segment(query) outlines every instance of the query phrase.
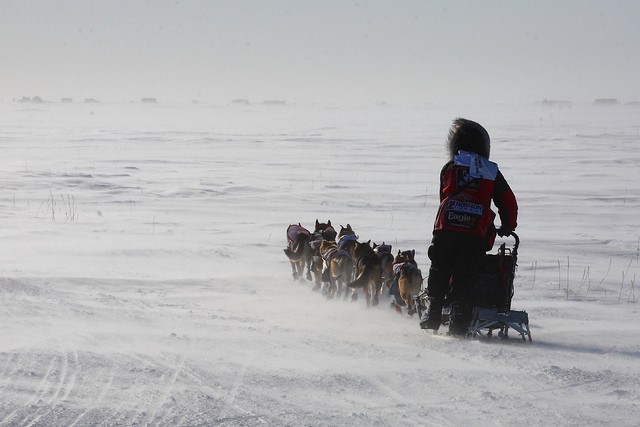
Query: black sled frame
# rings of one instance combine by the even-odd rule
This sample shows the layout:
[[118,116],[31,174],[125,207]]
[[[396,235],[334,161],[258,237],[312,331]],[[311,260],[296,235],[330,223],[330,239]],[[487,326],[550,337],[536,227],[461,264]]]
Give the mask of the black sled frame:
[[511,301],[514,294],[514,278],[517,265],[517,254],[520,241],[516,233],[510,233],[515,240],[513,248],[507,248],[505,242],[500,246],[497,254],[486,254],[483,268],[478,273],[474,281],[474,287],[472,299],[474,307],[468,333],[473,337],[492,337],[495,330],[499,339],[509,339],[509,329],[515,331],[525,341],[532,342],[528,314],[524,311],[515,311],[511,309]]

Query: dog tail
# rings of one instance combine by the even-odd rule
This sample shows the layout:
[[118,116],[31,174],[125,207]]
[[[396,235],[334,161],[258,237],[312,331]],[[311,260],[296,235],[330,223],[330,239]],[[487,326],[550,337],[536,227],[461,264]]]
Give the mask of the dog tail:
[[371,277],[375,270],[376,266],[372,264],[368,264],[353,281],[347,284],[348,287],[353,288],[361,288],[366,287],[369,283]]
[[290,259],[294,256],[294,254],[292,250],[288,248],[283,249],[283,250],[287,257]]
[[371,269],[367,268],[354,280],[346,285],[349,287],[352,288],[361,288],[366,287],[369,282],[370,270]]

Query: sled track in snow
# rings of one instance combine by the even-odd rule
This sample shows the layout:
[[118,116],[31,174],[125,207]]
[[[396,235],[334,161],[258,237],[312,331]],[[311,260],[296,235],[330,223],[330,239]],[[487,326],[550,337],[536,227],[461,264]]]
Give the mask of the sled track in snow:
[[[23,419],[20,424],[28,426],[36,425],[44,418],[53,411],[60,402],[66,401],[74,387],[76,380],[78,369],[78,355],[75,351],[70,354],[66,352],[61,352],[59,356],[54,357],[48,373],[43,380],[50,376],[54,379],[47,387],[51,395],[44,405],[37,410]],[[39,400],[47,394],[47,389],[40,397],[34,396]],[[25,405],[28,411],[32,404]],[[58,364],[53,363],[59,360]],[[53,366],[53,371],[50,370]]]
[[99,394],[89,407],[78,415],[69,425],[69,427],[74,427],[84,419],[95,408],[103,401],[108,391],[112,386],[115,373],[117,368],[115,366],[111,371],[110,375],[108,375],[107,380],[103,383],[102,388]]
[[[5,397],[11,391],[21,392],[23,387],[27,387],[36,378],[41,378],[33,387],[33,392],[27,399],[20,403],[16,403],[14,408],[0,421],[0,426],[11,425],[29,426],[39,424],[42,420],[46,420],[47,415],[67,399],[75,386],[78,367],[78,355],[74,352],[62,352],[54,355],[45,354],[39,356],[50,359],[44,372],[37,372],[38,364],[31,366],[27,362],[17,366],[12,376],[14,387],[7,387],[4,393]],[[14,401],[22,397],[24,393],[17,394]],[[36,363],[39,358],[35,358]]]

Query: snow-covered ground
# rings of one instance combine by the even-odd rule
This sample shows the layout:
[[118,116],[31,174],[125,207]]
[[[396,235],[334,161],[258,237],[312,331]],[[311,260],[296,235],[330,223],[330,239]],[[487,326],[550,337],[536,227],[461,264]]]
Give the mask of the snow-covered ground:
[[[635,280],[640,272],[639,107],[633,105],[552,107],[536,104],[521,106],[380,106],[358,107],[299,105],[28,104],[0,102],[0,426],[184,425],[361,426],[509,426],[514,425],[635,426],[640,418],[640,289]],[[311,229],[316,219],[354,227],[362,240],[391,243],[396,249],[415,249],[424,276],[428,270],[427,249],[437,204],[438,174],[447,154],[443,145],[452,119],[459,115],[482,123],[492,136],[492,160],[497,161],[519,199],[521,247],[513,307],[530,313],[533,345],[436,338],[420,330],[416,319],[394,313],[384,298],[379,306],[367,310],[364,303],[326,300],[306,282],[294,282],[284,252],[286,226],[298,222]]]

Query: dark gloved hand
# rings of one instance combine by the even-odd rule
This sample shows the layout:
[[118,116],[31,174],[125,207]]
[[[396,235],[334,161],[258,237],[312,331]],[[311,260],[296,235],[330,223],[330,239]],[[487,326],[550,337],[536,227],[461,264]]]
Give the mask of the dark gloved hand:
[[498,236],[503,237],[511,235],[512,231],[504,227],[502,227],[497,230],[497,232]]

